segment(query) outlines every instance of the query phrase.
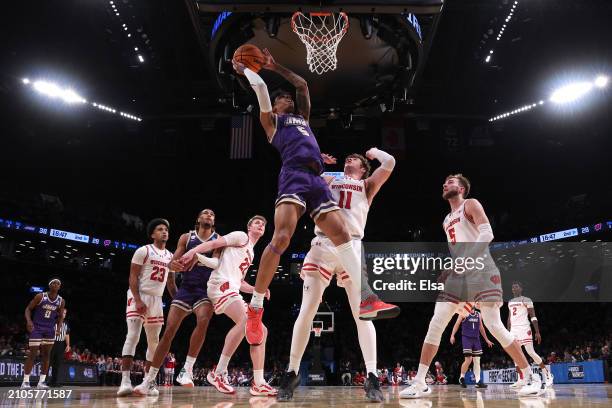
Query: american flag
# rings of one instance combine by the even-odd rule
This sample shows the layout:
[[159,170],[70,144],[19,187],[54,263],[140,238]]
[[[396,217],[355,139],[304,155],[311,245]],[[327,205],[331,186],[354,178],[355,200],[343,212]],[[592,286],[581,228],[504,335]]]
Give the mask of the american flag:
[[249,115],[238,115],[236,116],[232,116],[231,121],[231,136],[230,159],[245,159],[252,158],[252,117]]

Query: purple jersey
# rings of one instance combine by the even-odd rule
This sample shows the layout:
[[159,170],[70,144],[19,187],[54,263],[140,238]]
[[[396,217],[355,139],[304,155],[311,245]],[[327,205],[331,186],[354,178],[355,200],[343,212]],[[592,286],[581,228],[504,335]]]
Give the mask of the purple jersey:
[[469,314],[461,323],[462,335],[463,337],[478,338],[480,329],[480,314],[477,310],[473,314]]
[[[212,271],[211,268],[199,265],[196,264],[191,271],[183,274],[181,286],[198,287],[205,288]],[[188,251],[206,241],[201,240],[198,236],[196,231],[191,231],[186,247],[187,252]],[[214,231],[207,241],[218,239],[218,234]],[[211,257],[212,252],[204,254],[207,256]]]
[[47,292],[44,292],[42,299],[39,304],[35,307],[32,321],[35,329],[50,330],[54,331],[54,327],[59,316],[59,310],[62,300],[61,296],[57,295],[56,299],[52,301],[49,297]]
[[276,121],[276,131],[271,143],[280,153],[283,167],[289,168],[294,167],[308,166],[314,164],[315,170],[319,173],[323,171],[323,163],[320,150],[315,137],[307,121],[301,115],[289,114],[278,114]]

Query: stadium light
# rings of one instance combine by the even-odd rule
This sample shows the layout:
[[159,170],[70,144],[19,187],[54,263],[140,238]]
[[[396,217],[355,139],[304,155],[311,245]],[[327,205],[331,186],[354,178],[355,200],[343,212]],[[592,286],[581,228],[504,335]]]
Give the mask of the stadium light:
[[591,91],[593,87],[593,83],[589,82],[575,82],[577,83],[572,83],[559,88],[552,93],[549,99],[550,101],[558,104],[562,104],[572,102],[578,100]]
[[594,84],[599,88],[603,88],[607,86],[609,79],[608,77],[603,75],[600,75],[595,79]]
[[[87,101],[70,88],[64,89],[60,88],[57,84],[40,80],[33,82],[33,87],[36,91],[49,97],[53,99],[58,98],[62,99],[65,102],[70,104],[75,103],[86,103]],[[29,80],[28,82],[23,81],[25,85],[29,84]]]
[[22,82],[27,85],[28,83],[29,85],[30,81],[28,78],[24,78],[23,77]]

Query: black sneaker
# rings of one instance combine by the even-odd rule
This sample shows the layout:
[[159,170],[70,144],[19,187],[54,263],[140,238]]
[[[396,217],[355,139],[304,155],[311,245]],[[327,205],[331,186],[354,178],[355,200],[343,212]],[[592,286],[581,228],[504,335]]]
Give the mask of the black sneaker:
[[379,380],[377,376],[373,373],[369,373],[364,385],[364,389],[366,393],[366,396],[370,402],[382,402],[384,398],[380,386]]
[[485,384],[481,381],[479,381],[475,386],[475,388],[485,389],[489,386]]
[[292,400],[294,391],[300,383],[300,376],[293,371],[283,373],[280,379],[280,385],[278,389],[277,401],[288,401]]
[[465,380],[462,376],[461,378],[460,376],[459,383],[462,388],[467,388],[467,386],[465,382]]

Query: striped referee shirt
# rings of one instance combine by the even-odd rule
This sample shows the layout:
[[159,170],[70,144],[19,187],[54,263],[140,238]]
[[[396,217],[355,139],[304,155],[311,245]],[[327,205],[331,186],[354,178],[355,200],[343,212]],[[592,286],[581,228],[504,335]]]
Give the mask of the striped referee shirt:
[[[55,338],[55,341],[65,341],[65,336],[70,333],[69,327],[68,326],[66,322],[64,321],[62,324],[62,326],[59,335],[58,334]],[[54,329],[57,331],[57,324],[56,322]]]

